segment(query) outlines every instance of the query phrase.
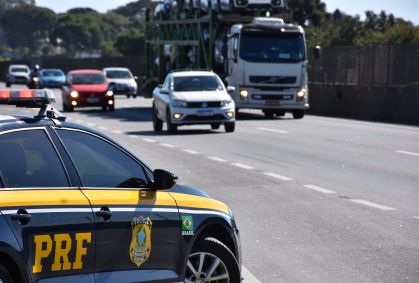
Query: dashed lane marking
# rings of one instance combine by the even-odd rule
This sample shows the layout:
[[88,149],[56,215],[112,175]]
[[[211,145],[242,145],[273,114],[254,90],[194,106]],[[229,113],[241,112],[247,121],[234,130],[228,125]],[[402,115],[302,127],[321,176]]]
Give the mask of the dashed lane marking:
[[208,156],[207,158],[214,161],[221,162],[227,162],[227,160],[214,156]]
[[375,203],[364,200],[358,199],[352,199],[351,201],[356,203],[371,207],[382,210],[387,211],[393,211],[397,209],[391,207]]
[[99,129],[102,130],[106,131],[108,129],[106,127],[100,126]]
[[413,156],[419,157],[419,153],[412,152],[408,151],[400,150],[395,151],[400,154],[403,154]]
[[415,219],[419,220],[419,216],[415,216],[412,218],[416,218]]
[[182,149],[182,151],[187,153],[195,155],[199,154],[199,152],[192,150],[186,149]]
[[88,123],[87,125],[91,127],[95,127],[97,125],[93,123]]
[[326,194],[332,194],[336,193],[336,192],[325,188],[314,185],[304,185],[304,187],[312,190]]
[[256,169],[255,168],[249,165],[244,164],[240,163],[231,163],[231,165],[244,169],[248,170],[252,169]]
[[158,141],[151,139],[147,138],[143,138],[142,140],[149,143],[154,143]]
[[169,148],[175,148],[176,146],[171,144],[165,143],[160,143],[161,146]]
[[279,133],[283,134],[287,134],[290,132],[288,131],[275,129],[260,127],[256,128],[263,131],[265,131]]
[[242,274],[244,278],[244,282],[243,280],[242,283],[261,283],[252,273],[243,266],[242,267]]
[[263,174],[267,176],[268,176],[284,181],[293,181],[293,179],[289,177],[274,173],[270,172],[264,172]]
[[139,137],[135,135],[132,135],[128,134],[127,136],[131,138],[135,138],[134,139]]
[[123,132],[118,130],[112,130],[112,133],[119,134],[123,134]]
[[80,119],[76,119],[75,122],[83,124],[81,123],[84,123],[84,121]]

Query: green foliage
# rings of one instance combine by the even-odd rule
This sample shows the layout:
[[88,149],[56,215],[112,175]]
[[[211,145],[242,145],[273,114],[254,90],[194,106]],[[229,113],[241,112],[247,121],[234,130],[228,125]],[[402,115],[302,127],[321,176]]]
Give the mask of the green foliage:
[[52,32],[56,19],[56,15],[52,10],[31,5],[21,5],[9,9],[2,16],[0,22],[9,41],[10,46],[14,48],[28,48],[30,52],[36,52],[39,46],[48,43],[50,33]]
[[133,55],[144,54],[144,47],[145,43],[144,38],[144,34],[139,31],[136,29],[134,30],[129,30],[125,32],[118,37],[116,41],[115,46],[119,52],[125,55]]

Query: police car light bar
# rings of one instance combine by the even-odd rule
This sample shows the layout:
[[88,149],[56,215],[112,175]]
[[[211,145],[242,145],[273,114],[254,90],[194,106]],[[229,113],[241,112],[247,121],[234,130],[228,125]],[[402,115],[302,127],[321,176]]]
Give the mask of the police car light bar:
[[41,108],[56,101],[53,92],[50,90],[44,90],[46,89],[38,90],[25,89],[23,90],[0,90],[0,104],[15,105],[18,107]]

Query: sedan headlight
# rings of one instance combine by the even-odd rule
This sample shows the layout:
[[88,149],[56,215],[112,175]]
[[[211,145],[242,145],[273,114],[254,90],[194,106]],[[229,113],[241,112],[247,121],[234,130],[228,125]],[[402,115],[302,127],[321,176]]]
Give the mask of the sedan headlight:
[[233,101],[234,100],[223,100],[222,102],[221,100],[220,106],[223,107],[228,107],[232,105]]
[[77,91],[73,90],[72,92],[71,90],[70,96],[73,98],[77,98],[79,95]]
[[106,92],[106,96],[110,97],[113,96],[113,91],[109,90]]
[[188,105],[186,101],[175,99],[173,99],[172,102],[172,106],[177,107],[187,107]]

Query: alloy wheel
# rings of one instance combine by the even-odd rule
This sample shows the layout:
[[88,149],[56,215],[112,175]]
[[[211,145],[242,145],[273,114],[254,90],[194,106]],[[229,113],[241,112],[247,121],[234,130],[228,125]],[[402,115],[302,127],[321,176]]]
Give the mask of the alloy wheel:
[[228,271],[226,266],[222,260],[213,254],[202,252],[190,254],[187,264],[186,274],[185,279],[185,283],[205,283],[209,282],[218,283],[229,283],[230,279]]

